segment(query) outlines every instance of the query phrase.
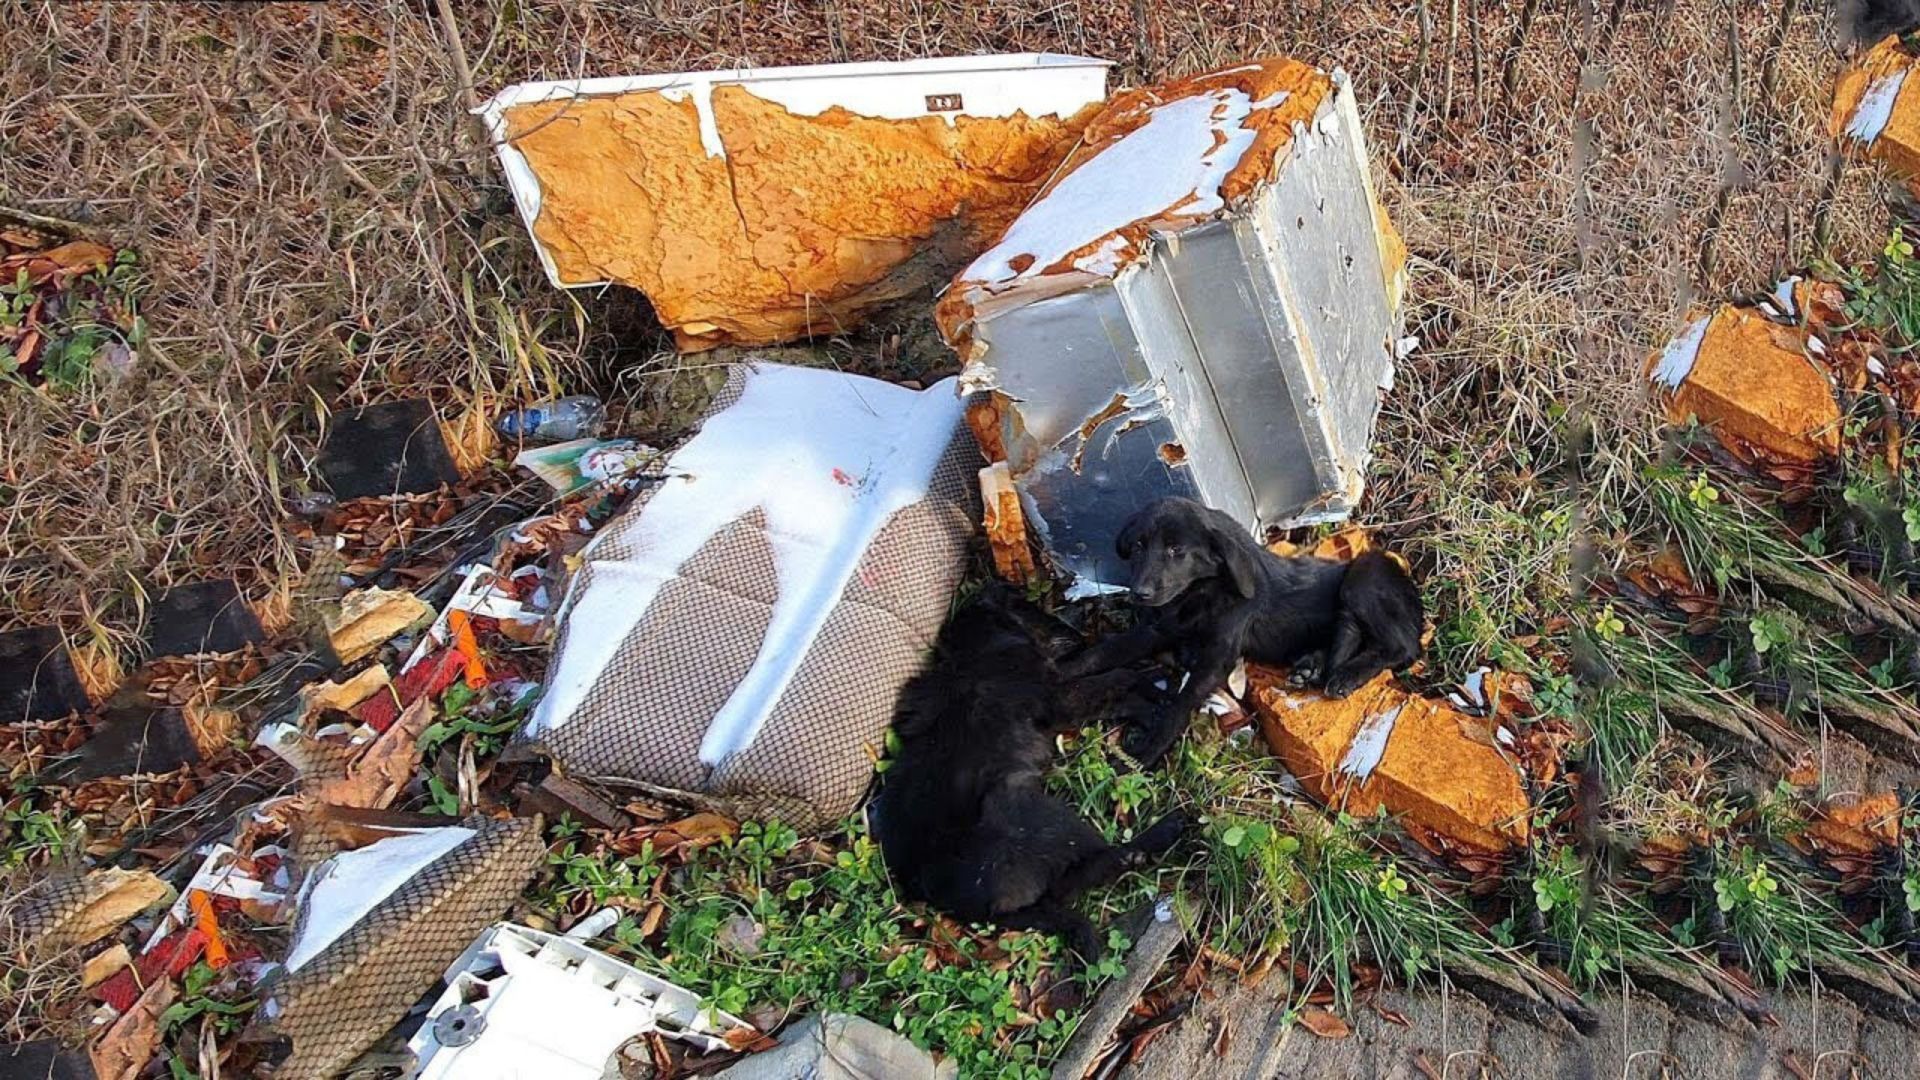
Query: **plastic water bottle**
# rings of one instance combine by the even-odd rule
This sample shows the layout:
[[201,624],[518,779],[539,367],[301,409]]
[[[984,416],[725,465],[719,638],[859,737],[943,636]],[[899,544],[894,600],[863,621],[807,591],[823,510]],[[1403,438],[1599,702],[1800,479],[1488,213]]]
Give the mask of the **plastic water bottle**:
[[507,413],[499,418],[496,426],[500,434],[506,438],[532,442],[557,442],[597,436],[605,421],[606,413],[604,405],[598,398],[588,395],[566,397]]

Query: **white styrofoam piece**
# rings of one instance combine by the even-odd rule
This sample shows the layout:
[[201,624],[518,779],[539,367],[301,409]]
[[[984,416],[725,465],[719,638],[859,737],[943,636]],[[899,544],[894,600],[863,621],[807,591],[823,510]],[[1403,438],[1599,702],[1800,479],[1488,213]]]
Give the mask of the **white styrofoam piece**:
[[1906,69],[1878,77],[1868,88],[1847,126],[1846,133],[1852,139],[1869,145],[1876,141],[1890,119],[1893,107],[1902,90],[1907,74]]
[[[530,164],[509,138],[505,113],[517,106],[579,97],[608,96],[651,90],[695,103],[703,146],[709,156],[725,156],[724,141],[715,122],[710,99],[715,86],[737,86],[800,115],[815,116],[835,106],[859,115],[885,119],[911,119],[926,116],[958,117],[1069,116],[1088,104],[1104,100],[1108,61],[1056,53],[1018,53],[898,61],[740,69],[520,83],[503,89],[474,111],[489,131],[514,199],[550,281],[560,288],[595,288],[609,282],[565,282],[533,228],[541,206],[541,185]],[[935,111],[929,108],[934,97],[960,97],[961,109]]]
[[[487,931],[448,969],[445,989],[408,1045],[419,1063],[418,1080],[516,1080],[525,1076],[551,1080],[599,1080],[611,1056],[628,1040],[651,1031],[688,1042],[703,1051],[725,1049],[725,1031],[747,1025],[729,1014],[701,1007],[697,995],[608,956],[575,939],[502,922]],[[471,1009],[474,1031],[460,1045],[442,1045],[435,1021],[455,1009]]]
[[290,946],[284,965],[292,973],[316,956],[423,869],[476,834],[473,829],[458,825],[403,831],[360,848],[335,854],[314,871],[301,890],[299,930]]
[[1696,319],[1667,345],[1658,363],[1649,375],[1650,380],[1670,391],[1677,390],[1690,374],[1697,360],[1700,348],[1712,316],[1707,314]]
[[[764,364],[753,366],[740,399],[714,416],[667,461],[665,478],[640,512],[640,526],[623,537],[641,556],[625,561],[595,560],[598,538],[582,554],[596,569],[591,587],[571,590],[562,606],[568,637],[549,674],[548,688],[526,727],[529,735],[558,728],[578,709],[623,640],[645,616],[659,590],[711,537],[757,509],[763,512],[778,571],[779,591],[756,662],[712,720],[700,746],[700,760],[715,766],[750,743],[798,669],[874,536],[896,512],[925,498],[927,482],[961,422],[963,405],[950,379],[920,391],[833,371]],[[797,415],[809,421],[804,432],[793,427]]]
[[[1243,90],[1227,88],[1170,102],[1151,110],[1147,121],[1073,170],[1015,220],[1001,240],[961,273],[960,280],[996,285],[1042,274],[1075,251],[1107,238],[1098,250],[1074,263],[1077,269],[1109,277],[1123,265],[1124,240],[1111,234],[1135,222],[1166,216],[1201,218],[1223,207],[1219,186],[1252,144],[1256,132],[1242,123],[1256,107]],[[1265,100],[1278,104],[1285,92]]]

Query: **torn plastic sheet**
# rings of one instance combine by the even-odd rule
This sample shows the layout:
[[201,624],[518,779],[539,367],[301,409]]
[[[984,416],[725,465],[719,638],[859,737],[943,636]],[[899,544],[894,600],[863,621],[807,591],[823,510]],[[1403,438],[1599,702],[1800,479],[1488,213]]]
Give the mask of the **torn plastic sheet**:
[[1131,513],[1162,496],[1187,495],[1228,513],[1253,531],[1342,520],[1362,495],[1373,422],[1401,344],[1398,302],[1404,278],[1404,250],[1374,196],[1354,94],[1344,75],[1274,58],[1118,96],[1094,119],[1058,177],[989,250],[957,277],[936,311],[943,335],[966,359],[963,386],[993,394],[997,432],[1032,531],[1077,598],[1119,589],[1126,575],[1113,543]]
[[702,1053],[728,1049],[725,1033],[749,1026],[733,1015],[703,1007],[698,995],[608,956],[573,938],[503,922],[489,929],[447,970],[446,987],[407,1046],[415,1055],[421,1080],[490,1080],[495,1077],[539,1077],[543,1080],[600,1080],[614,1054],[630,1039],[652,1033],[687,1043]]
[[[150,933],[141,951],[149,952],[174,931],[192,924],[193,918],[189,896],[197,891],[213,896],[226,897],[268,908],[277,907],[285,902],[289,876],[283,862],[271,882],[262,882],[240,867],[237,853],[231,846],[219,842],[204,849],[205,857],[188,885]],[[285,859],[287,853],[279,847],[265,847],[254,853],[256,859],[271,855]]]

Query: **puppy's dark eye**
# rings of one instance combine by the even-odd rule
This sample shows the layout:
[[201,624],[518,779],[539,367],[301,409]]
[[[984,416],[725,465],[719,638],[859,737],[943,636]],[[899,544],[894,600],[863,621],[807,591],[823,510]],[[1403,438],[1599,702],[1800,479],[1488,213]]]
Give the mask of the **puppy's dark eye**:
[[1176,557],[1181,556],[1184,552],[1183,546],[1177,545],[1171,545],[1166,548],[1167,555]]

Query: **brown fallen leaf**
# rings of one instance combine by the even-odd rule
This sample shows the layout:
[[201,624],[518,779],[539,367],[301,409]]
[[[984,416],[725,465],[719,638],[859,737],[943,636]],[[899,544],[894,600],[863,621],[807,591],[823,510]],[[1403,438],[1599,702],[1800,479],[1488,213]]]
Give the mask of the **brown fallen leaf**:
[[688,842],[696,842],[730,838],[738,832],[738,824],[731,819],[717,813],[703,812],[666,825],[665,829],[675,833]]
[[1416,1051],[1412,1059],[1413,1065],[1429,1080],[1444,1080],[1443,1074],[1432,1062],[1427,1056],[1426,1051]]
[[1216,1057],[1226,1057],[1231,1044],[1232,1028],[1232,1019],[1230,1014],[1222,1014],[1212,1045],[1212,1051]]
[[1373,1011],[1385,1021],[1403,1027],[1412,1027],[1411,1021],[1405,1014],[1382,1005],[1377,1002],[1368,1002]]
[[407,707],[391,727],[376,738],[350,767],[347,777],[323,781],[315,786],[314,793],[322,803],[366,809],[383,809],[389,806],[414,776],[419,758],[418,741],[432,717],[432,703],[424,694]]
[[172,980],[161,979],[149,986],[131,1008],[112,1025],[90,1048],[90,1057],[98,1080],[132,1080],[144,1071],[161,1044],[160,1018],[176,996]]
[[1350,1036],[1352,1031],[1348,1023],[1334,1013],[1318,1007],[1308,1007],[1299,1014],[1299,1022],[1317,1036],[1331,1040],[1341,1040]]

